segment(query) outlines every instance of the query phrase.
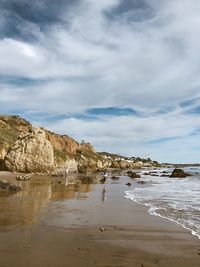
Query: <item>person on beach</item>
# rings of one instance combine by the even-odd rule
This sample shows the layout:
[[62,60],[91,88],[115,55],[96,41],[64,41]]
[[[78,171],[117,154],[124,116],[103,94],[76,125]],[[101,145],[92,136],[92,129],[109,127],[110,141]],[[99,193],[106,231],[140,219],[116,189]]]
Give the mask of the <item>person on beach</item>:
[[65,169],[65,175],[68,175],[69,171],[69,168],[67,166]]
[[99,181],[103,184],[106,183],[107,177],[107,172],[106,171],[103,173],[103,178]]
[[69,168],[67,167],[65,167],[64,173],[65,181],[65,185],[68,185],[69,184],[68,177],[67,177],[69,173]]
[[107,177],[108,175],[106,170],[103,174],[103,179],[101,180],[103,180],[105,185],[104,185],[102,193],[102,201],[105,201],[106,197],[106,185]]
[[103,177],[106,181],[107,178],[107,174],[108,176],[107,171],[105,171],[103,175]]

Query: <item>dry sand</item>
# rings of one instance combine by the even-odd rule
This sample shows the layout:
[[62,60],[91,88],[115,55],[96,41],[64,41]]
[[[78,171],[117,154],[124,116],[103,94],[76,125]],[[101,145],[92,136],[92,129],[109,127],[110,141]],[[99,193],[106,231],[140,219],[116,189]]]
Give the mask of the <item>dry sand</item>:
[[[104,186],[100,184],[92,185],[71,185],[66,187],[64,184],[52,183],[52,179],[47,177],[35,177],[29,182],[18,183],[24,187],[23,191],[11,196],[0,196],[0,267],[96,267],[132,267],[136,266],[141,267],[161,266],[172,267],[200,267],[200,241],[182,228],[166,220],[148,214],[147,209],[132,202],[124,197],[124,191],[131,189],[126,186],[128,178],[121,178],[117,183],[110,180],[106,188],[106,194],[102,195]],[[15,182],[14,176],[1,173],[0,177]],[[104,231],[99,230],[104,227]]]

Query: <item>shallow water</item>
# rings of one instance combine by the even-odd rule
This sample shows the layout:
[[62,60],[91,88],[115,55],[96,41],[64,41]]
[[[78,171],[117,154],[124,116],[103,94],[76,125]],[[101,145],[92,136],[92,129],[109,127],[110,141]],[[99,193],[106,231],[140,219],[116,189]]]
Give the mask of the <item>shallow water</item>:
[[[9,177],[8,181],[16,183],[24,189],[16,194],[0,194],[0,228],[3,228],[11,226],[28,225],[34,224],[38,220],[40,213],[41,209],[50,203],[58,201],[61,202],[65,200],[76,199],[80,199],[87,196],[84,194],[88,192],[92,189],[90,184],[70,184],[66,185],[66,180],[63,178],[58,178],[52,179],[51,177],[37,176],[29,181],[16,182],[15,176],[13,174],[12,177]],[[75,179],[77,177],[71,177]]]
[[[171,178],[165,177],[150,176],[146,176],[142,175],[143,180],[147,182],[146,186],[137,187],[133,190],[129,191],[126,191],[126,197],[130,199],[139,204],[141,204],[149,207],[149,212],[150,214],[162,217],[177,223],[178,224],[191,231],[192,234],[197,236],[200,240],[200,168],[186,168],[185,171],[194,175],[184,179]],[[157,171],[157,174],[161,174],[161,173],[165,169]],[[166,169],[170,174],[172,170]]]

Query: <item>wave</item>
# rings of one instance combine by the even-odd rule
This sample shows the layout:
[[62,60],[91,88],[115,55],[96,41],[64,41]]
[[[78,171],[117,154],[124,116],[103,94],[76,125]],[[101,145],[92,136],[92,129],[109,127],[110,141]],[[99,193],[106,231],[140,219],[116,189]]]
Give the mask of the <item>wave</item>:
[[191,232],[191,234],[195,236],[200,239],[200,186],[200,181],[199,177],[195,177],[188,179],[184,179],[184,180],[168,178],[154,177],[153,179],[151,176],[151,184],[144,187],[137,187],[133,190],[125,192],[125,197],[133,201],[138,204],[148,207],[149,214],[163,218],[168,220],[178,225]]

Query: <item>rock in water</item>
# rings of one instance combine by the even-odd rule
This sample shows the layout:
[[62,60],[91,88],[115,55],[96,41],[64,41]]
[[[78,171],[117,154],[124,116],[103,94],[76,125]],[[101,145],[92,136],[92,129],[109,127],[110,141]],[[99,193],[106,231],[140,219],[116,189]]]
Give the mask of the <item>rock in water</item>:
[[190,174],[186,173],[181,169],[174,169],[170,177],[179,178],[184,178],[188,176],[192,176]]
[[10,171],[29,173],[32,172],[48,172],[54,169],[54,154],[53,148],[50,142],[46,138],[45,132],[41,128],[33,128],[19,138],[11,149],[7,154],[5,158],[5,162],[6,168]]
[[114,180],[119,180],[121,178],[117,176],[112,176],[111,179]]
[[136,178],[140,178],[141,176],[137,173],[132,171],[128,171],[127,174],[129,177],[135,179]]
[[15,185],[5,181],[0,181],[0,193],[1,191],[6,192],[12,192],[14,193],[22,190],[21,187],[19,187]]
[[141,184],[145,184],[145,181],[139,181],[136,183]]

